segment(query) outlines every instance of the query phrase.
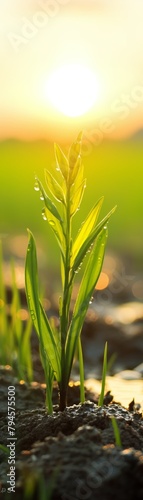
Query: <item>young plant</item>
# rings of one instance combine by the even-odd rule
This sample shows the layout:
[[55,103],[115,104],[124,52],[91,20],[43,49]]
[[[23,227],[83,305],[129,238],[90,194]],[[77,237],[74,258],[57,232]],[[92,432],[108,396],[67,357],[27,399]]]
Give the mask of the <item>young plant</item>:
[[[48,221],[55,235],[60,249],[61,259],[61,267],[62,295],[59,299],[59,311],[60,327],[58,331],[51,324],[44,310],[39,297],[37,270],[37,260],[35,240],[32,234],[29,230],[29,241],[26,258],[25,273],[25,279],[27,299],[28,305],[32,320],[39,338],[42,363],[44,368],[47,387],[47,393],[46,398],[49,412],[52,412],[52,385],[54,377],[57,380],[59,388],[60,400],[59,410],[63,411],[66,406],[68,385],[74,357],[78,348],[79,353],[81,378],[83,379],[82,355],[80,335],[90,300],[93,294],[96,283],[99,277],[102,266],[107,238],[107,224],[111,214],[115,211],[115,207],[97,224],[98,217],[103,201],[103,197],[94,205],[81,227],[74,241],[73,242],[72,227],[73,218],[80,206],[86,184],[81,156],[81,149],[82,133],[81,132],[70,148],[68,158],[56,144],[55,149],[56,165],[60,179],[59,183],[48,170],[45,170],[45,178],[48,189],[54,198],[59,202],[60,210],[46,192],[40,180],[36,178],[35,190],[40,191],[40,198],[44,200],[43,218]],[[86,254],[87,259],[83,276],[73,310],[72,316],[69,318],[70,305],[74,281],[76,274],[81,266]]]
[[11,288],[12,294],[12,298],[10,304],[7,304],[7,293],[4,281],[3,272],[3,263],[2,246],[0,241],[0,364],[5,365],[11,365],[19,379],[23,379],[28,382],[33,381],[33,374],[31,350],[30,340],[31,336],[32,326],[31,318],[29,317],[26,322],[25,325],[21,318],[21,305],[20,294],[16,282],[16,276],[14,262],[11,262],[11,268],[12,284]]
[[111,417],[112,425],[114,434],[115,442],[116,446],[122,447],[122,445],[120,433],[116,418],[115,417]]
[[107,341],[106,341],[104,349],[103,363],[102,376],[101,392],[98,403],[98,406],[103,406],[104,402],[105,385],[106,381],[107,369]]

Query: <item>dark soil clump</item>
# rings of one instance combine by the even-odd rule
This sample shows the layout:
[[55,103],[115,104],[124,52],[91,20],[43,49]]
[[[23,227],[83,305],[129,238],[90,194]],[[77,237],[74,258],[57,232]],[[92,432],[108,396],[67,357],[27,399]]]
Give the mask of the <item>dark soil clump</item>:
[[[25,384],[18,383],[10,370],[0,370],[0,443],[7,446],[8,429],[7,424],[7,398],[8,386],[15,385],[16,395],[16,413],[15,418],[16,438],[16,478],[15,499],[43,500],[95,500],[133,499],[139,500],[143,499],[143,421],[141,413],[133,410],[135,406],[131,405],[132,411],[129,411],[113,401],[111,396],[104,399],[106,403],[102,408],[97,406],[97,395],[86,392],[87,401],[83,404],[79,404],[79,386],[74,384],[69,389],[69,405],[63,413],[58,411],[58,392],[55,386],[54,391],[54,412],[52,416],[48,415],[45,408],[45,388],[35,383],[29,387]],[[4,451],[0,449],[0,490],[6,498],[13,498],[13,493],[8,493],[7,475],[9,471],[8,456]],[[120,433],[122,448],[116,446],[111,417],[116,417]]]

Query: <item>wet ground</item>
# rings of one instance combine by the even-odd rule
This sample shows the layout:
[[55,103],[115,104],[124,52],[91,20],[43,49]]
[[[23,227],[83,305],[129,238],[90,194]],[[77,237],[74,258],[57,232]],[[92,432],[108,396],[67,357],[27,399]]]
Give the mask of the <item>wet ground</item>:
[[[29,498],[38,500],[41,496],[40,491],[46,491],[46,496],[42,497],[49,499],[48,494],[50,487],[52,488],[52,500],[59,500],[69,499],[69,500],[85,498],[93,500],[96,496],[100,500],[107,500],[117,498],[141,499],[143,492],[143,420],[141,412],[138,406],[131,402],[128,410],[113,400],[115,399],[107,394],[102,408],[97,406],[98,395],[92,386],[93,392],[86,390],[86,401],[83,405],[78,403],[79,399],[79,386],[72,384],[69,390],[69,405],[63,413],[58,411],[58,392],[56,386],[54,390],[54,412],[52,416],[48,416],[45,407],[45,388],[39,384],[33,384],[29,387],[25,384],[18,382],[10,369],[0,368],[0,443],[6,446],[12,442],[8,440],[7,408],[8,386],[14,386],[16,401],[15,428],[16,487],[15,498]],[[1,466],[0,471],[1,491],[5,498],[13,498],[13,493],[8,493],[9,458],[4,449],[0,451],[0,458]],[[121,440],[121,446],[116,446],[111,417],[116,418]]]
[[[107,256],[101,279],[89,309],[82,333],[83,350],[85,366],[86,390],[86,396],[87,402],[83,405],[79,405],[79,387],[78,382],[79,374],[78,363],[75,362],[72,377],[74,381],[69,389],[68,407],[62,414],[58,412],[58,391],[56,385],[53,393],[54,412],[53,416],[48,416],[45,407],[45,393],[44,376],[39,357],[37,334],[32,333],[32,346],[34,373],[34,381],[30,386],[18,380],[10,368],[0,368],[0,444],[7,446],[8,431],[7,426],[7,407],[8,387],[14,385],[16,396],[16,499],[24,499],[49,500],[51,487],[51,499],[56,500],[76,500],[87,499],[91,500],[134,499],[141,500],[143,496],[143,421],[142,417],[143,401],[143,297],[142,274],[136,275],[111,256]],[[108,374],[105,391],[109,391],[103,408],[98,408],[97,404],[100,391],[104,343],[108,340]],[[0,473],[1,492],[6,499],[11,497],[8,491],[7,474],[9,469],[8,456],[1,448],[0,453],[1,468]],[[57,323],[57,301],[58,293],[54,292],[49,281],[48,286],[49,294],[46,294],[45,305],[48,314],[53,315]],[[27,311],[23,286],[23,264],[17,263],[17,273],[23,310]],[[111,417],[116,418],[120,433],[122,447],[116,447]],[[7,282],[9,302],[11,299],[11,290],[8,280]],[[73,291],[76,298],[78,284]]]

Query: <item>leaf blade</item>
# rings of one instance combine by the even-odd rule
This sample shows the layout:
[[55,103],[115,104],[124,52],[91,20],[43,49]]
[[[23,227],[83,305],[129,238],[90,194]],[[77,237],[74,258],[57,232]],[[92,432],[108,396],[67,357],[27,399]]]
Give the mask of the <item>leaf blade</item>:
[[61,186],[60,185],[52,175],[46,168],[45,171],[45,178],[47,186],[51,193],[55,198],[56,200],[65,204],[65,199],[63,191]]
[[59,169],[61,173],[65,180],[67,180],[69,172],[69,164],[68,160],[61,149],[57,144],[54,144],[55,155],[58,171]]
[[83,243],[76,256],[74,262],[72,257],[71,262],[72,269],[73,275],[81,264],[87,252],[91,246],[94,242],[94,241],[99,234],[107,223],[110,217],[114,212],[116,208],[116,206],[115,206],[94,229],[89,235],[88,237]]
[[73,314],[68,333],[66,345],[66,364],[67,378],[67,382],[70,375],[74,354],[79,336],[81,331],[90,300],[94,290],[97,281],[100,274],[104,257],[106,240],[107,238],[107,229],[103,229],[101,234],[98,238],[89,257],[83,277],[74,309]]
[[79,249],[83,243],[87,238],[88,237],[97,221],[98,217],[103,201],[104,197],[101,197],[91,210],[83,223],[79,232],[77,235],[76,239],[73,243],[73,250],[72,248],[73,256],[73,261],[75,260],[77,253]]
[[98,403],[98,406],[103,406],[104,402],[104,397],[105,387],[107,371],[107,340],[105,343],[104,352],[103,361],[102,378],[101,391]]
[[[47,317],[41,304],[39,300],[38,282],[37,261],[37,257],[35,241],[32,232],[28,229],[29,237],[29,241],[26,258],[25,271],[25,281],[27,300],[28,305],[32,321],[36,330],[37,334],[39,338],[42,355],[44,356],[45,351],[53,370],[59,378],[59,370],[58,355],[57,348],[49,322]],[[46,337],[46,348],[44,342]]]
[[82,199],[85,187],[86,187],[86,180],[84,179],[81,184],[76,191],[73,196],[71,200],[70,209],[70,213],[71,217],[74,216],[78,209],[79,209]]
[[53,216],[58,219],[61,224],[62,222],[62,220],[60,215],[58,211],[56,206],[55,205],[48,196],[40,180],[36,177],[36,181],[42,194],[45,204],[46,208],[51,212]]

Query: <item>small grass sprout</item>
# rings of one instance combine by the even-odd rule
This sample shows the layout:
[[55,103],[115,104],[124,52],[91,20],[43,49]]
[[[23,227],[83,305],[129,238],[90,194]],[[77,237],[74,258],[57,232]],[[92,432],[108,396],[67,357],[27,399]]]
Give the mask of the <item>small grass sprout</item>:
[[33,379],[33,373],[31,349],[30,343],[32,327],[31,316],[24,322],[21,318],[21,300],[19,291],[17,287],[15,265],[12,259],[11,264],[11,270],[12,284],[11,288],[12,296],[10,303],[7,303],[7,290],[4,282],[3,269],[3,263],[2,246],[0,241],[0,365],[11,365],[19,379],[23,379],[30,383]]
[[[45,179],[48,190],[48,195],[40,180],[36,177],[35,190],[40,192],[40,198],[44,201],[43,217],[51,226],[59,246],[61,258],[61,271],[62,293],[59,299],[59,311],[60,329],[53,328],[45,312],[39,296],[36,244],[32,232],[28,229],[29,237],[25,267],[25,280],[27,301],[32,320],[39,339],[42,364],[45,372],[46,386],[46,403],[49,413],[52,413],[52,390],[53,380],[56,379],[59,387],[60,402],[59,406],[60,412],[65,409],[67,402],[67,390],[75,353],[79,351],[80,379],[82,383],[81,397],[84,401],[83,382],[84,377],[81,338],[81,332],[88,307],[101,271],[107,238],[107,224],[116,207],[111,210],[98,224],[97,221],[104,197],[97,201],[82,224],[74,240],[72,231],[73,219],[81,204],[86,184],[81,156],[82,133],[80,133],[70,149],[67,158],[58,145],[55,145],[55,153],[57,174],[56,178],[46,168]],[[72,315],[69,314],[73,287],[76,274],[81,266],[86,255],[85,268],[73,310]]]
[[114,434],[115,442],[116,446],[122,447],[122,445],[120,433],[116,418],[115,417],[111,417],[112,425]]
[[106,381],[107,369],[107,341],[106,341],[104,349],[103,363],[102,374],[102,375],[101,392],[98,403],[98,406],[103,406],[104,402],[105,385]]

